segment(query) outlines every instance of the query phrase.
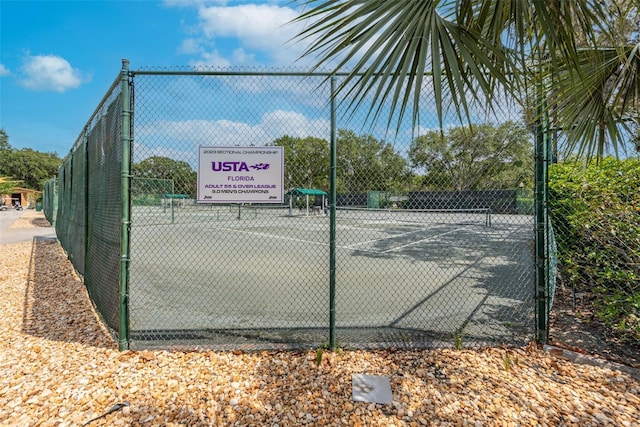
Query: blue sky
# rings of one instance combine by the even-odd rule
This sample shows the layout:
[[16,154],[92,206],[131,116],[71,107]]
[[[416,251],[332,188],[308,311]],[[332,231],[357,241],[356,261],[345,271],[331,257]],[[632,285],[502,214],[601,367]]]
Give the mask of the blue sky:
[[[307,71],[315,58],[300,59],[306,47],[305,42],[291,40],[303,30],[302,23],[291,23],[301,12],[305,2],[286,0],[138,0],[118,1],[0,0],[0,125],[7,133],[12,147],[57,153],[62,158],[68,153],[88,120],[119,73],[123,58],[130,60],[130,69],[250,69]],[[136,132],[137,142],[148,149],[136,151],[136,162],[141,156],[162,155],[191,159],[197,152],[197,145],[223,141],[228,144],[250,143],[258,145],[271,142],[282,135],[327,137],[329,114],[318,109],[319,103],[327,103],[326,97],[298,93],[284,82],[269,82],[271,98],[266,109],[249,111],[249,105],[260,96],[237,79],[225,97],[235,100],[236,110],[226,116],[208,117],[181,117],[170,111]],[[378,138],[392,140],[406,148],[414,135],[409,124],[399,135],[389,136],[383,119],[375,129],[364,129],[355,124],[345,126],[358,132],[371,132]],[[417,133],[437,126],[432,97],[426,96]],[[518,120],[521,116],[518,109],[503,105],[505,112],[500,119]],[[482,107],[476,113],[478,121],[488,120]],[[195,136],[181,144],[173,135]],[[168,90],[159,100],[172,96]],[[170,107],[179,103],[172,97]],[[454,120],[444,126],[460,124]]]
[[120,71],[122,58],[130,59],[130,69],[199,66],[222,67],[306,67],[308,63],[296,62],[305,47],[301,44],[288,42],[302,27],[288,23],[299,14],[289,0],[273,1],[201,1],[179,0],[155,1],[14,1],[0,0],[0,126],[9,134],[9,142],[13,148],[32,148],[39,151],[56,152],[62,157],[67,154],[86,122]]

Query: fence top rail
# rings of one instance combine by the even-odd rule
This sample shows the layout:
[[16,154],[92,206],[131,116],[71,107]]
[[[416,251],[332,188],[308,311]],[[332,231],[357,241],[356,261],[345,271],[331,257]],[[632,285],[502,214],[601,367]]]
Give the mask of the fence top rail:
[[130,70],[129,73],[131,76],[142,75],[183,75],[206,76],[299,76],[303,77],[316,76],[328,77],[333,76],[347,76],[351,74],[344,72],[335,72],[293,71],[280,71],[258,70],[247,71],[237,70],[214,70],[210,71],[196,70],[143,70]]
[[[335,71],[328,71],[310,70],[306,71],[284,70],[280,71],[267,69],[243,70],[239,69],[215,70],[203,70],[185,69],[181,70],[177,69],[172,70],[166,69],[161,70],[147,69],[139,69],[137,70],[129,70],[129,75],[133,77],[140,75],[167,75],[165,76],[178,75],[207,76],[259,76],[304,77],[332,77],[363,76],[369,73],[361,72]],[[375,76],[382,77],[386,75],[383,73],[371,73]],[[433,73],[424,73],[424,76],[431,76]]]
[[65,155],[65,159],[77,149],[81,143],[83,135],[90,126],[95,117],[97,116],[109,97],[110,97],[115,89],[121,82],[122,76],[120,72],[116,77],[111,85],[101,100],[98,105],[94,110],[90,117],[86,122],[79,135],[66,156]]

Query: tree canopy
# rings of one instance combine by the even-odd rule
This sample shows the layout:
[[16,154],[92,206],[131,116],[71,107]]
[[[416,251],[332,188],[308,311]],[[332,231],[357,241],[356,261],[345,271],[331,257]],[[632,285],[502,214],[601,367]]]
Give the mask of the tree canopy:
[[302,187],[311,188],[328,189],[329,183],[329,178],[328,174],[329,166],[329,145],[327,141],[321,138],[311,137],[302,138],[285,135],[273,141],[273,145],[284,147],[285,175],[285,188],[291,188]]
[[61,164],[61,160],[56,153],[44,153],[28,148],[18,150],[11,147],[9,143],[9,137],[5,130],[0,128],[0,176],[10,177],[11,180],[20,181],[20,185],[30,189],[41,191],[46,180],[50,179],[56,175],[58,169]]
[[20,185],[21,185],[21,181],[11,180],[10,178],[6,177],[0,177],[0,195],[11,193],[14,189]]
[[431,131],[414,139],[410,147],[408,155],[413,167],[425,168],[424,185],[427,189],[438,190],[455,190],[509,188],[517,188],[521,182],[531,186],[533,179],[533,152],[530,134],[526,128],[511,121],[497,126],[489,124],[451,128],[445,132]]
[[383,190],[387,191],[403,189],[403,185],[408,182],[410,175],[408,163],[401,155],[397,153],[391,144],[377,139],[370,135],[357,135],[353,130],[339,130],[335,141],[339,148],[337,152],[337,184],[338,192],[355,193],[365,193],[370,190]]
[[[187,162],[175,160],[167,157],[159,156],[153,156],[132,165],[132,173],[134,177],[160,179],[173,181],[173,191],[177,194],[183,194],[195,196],[197,183],[197,172],[193,170]],[[161,192],[168,192],[164,185],[157,188],[162,188]]]
[[[337,132],[336,144],[339,148],[337,152],[337,191],[343,193],[364,193],[370,190],[386,190],[399,189],[410,180],[410,173],[406,159],[396,152],[392,145],[379,140],[370,135],[358,135],[351,130],[342,129]],[[285,147],[285,187],[290,188],[299,187],[316,188],[328,190],[329,184],[329,144],[326,140],[313,137],[300,138],[285,136],[274,140],[273,145]]]
[[4,129],[0,128],[0,153],[1,153],[12,148],[11,147],[8,141],[9,139],[8,135]]

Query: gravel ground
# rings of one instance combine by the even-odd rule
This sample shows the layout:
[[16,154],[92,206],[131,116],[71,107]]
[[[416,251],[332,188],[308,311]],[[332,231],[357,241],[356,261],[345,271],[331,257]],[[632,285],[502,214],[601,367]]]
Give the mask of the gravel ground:
[[37,212],[33,210],[25,210],[20,217],[9,226],[9,229],[22,229],[29,228],[46,227],[50,226],[49,222],[44,218],[44,214],[41,212]]
[[[568,425],[593,426],[640,426],[640,382],[628,373],[595,366],[576,364],[538,349],[534,344],[521,348],[409,351],[344,351],[324,354],[318,366],[315,352],[267,352],[161,351],[121,352],[96,316],[85,290],[57,242],[37,241],[0,246],[0,425],[13,426],[95,426],[326,425],[363,426],[417,426],[421,425],[482,426]],[[351,375],[358,373],[389,376],[394,397],[391,405],[352,401]],[[38,213],[25,213],[16,226],[37,225]],[[91,422],[119,403],[118,410]]]

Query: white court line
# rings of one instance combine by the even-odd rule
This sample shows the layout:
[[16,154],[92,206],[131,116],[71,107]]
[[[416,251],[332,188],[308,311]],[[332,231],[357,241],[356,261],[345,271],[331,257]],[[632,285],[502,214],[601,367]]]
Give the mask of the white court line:
[[[270,234],[244,230],[233,228],[217,227],[218,230],[223,230],[264,237],[310,244],[322,246],[330,246],[326,243],[318,242]],[[470,225],[464,227],[442,233],[423,239],[383,251],[373,251],[364,249],[360,249],[360,251],[380,254],[394,251],[423,242],[435,239],[445,235],[463,230],[469,228]],[[411,233],[406,233],[389,237],[388,238],[376,239],[347,246],[336,246],[341,249],[352,249],[356,246],[364,244],[387,240],[410,234],[414,234],[415,232]],[[417,232],[427,230],[427,229],[415,231]]]
[[[435,235],[424,239],[422,239],[403,245],[383,251],[369,251],[367,252],[384,253],[396,250],[408,246],[414,245],[414,244],[430,240],[455,232],[463,230],[470,227],[472,225],[467,225],[467,226]],[[382,241],[392,239],[417,233],[427,231],[429,228],[424,228],[419,230],[395,235],[383,238],[375,239],[363,242],[356,243],[351,245],[345,246],[342,248],[354,248],[358,246]]]
[[323,246],[329,246],[328,243],[317,242],[294,238],[265,233],[261,233],[252,231],[248,231],[234,228],[220,227],[216,227],[217,230],[222,230],[235,232],[247,234],[255,235],[263,237],[273,238],[283,240],[294,241],[302,243],[308,243]]
[[[362,242],[346,246],[343,248],[351,248],[366,244],[373,243],[386,240],[404,236],[421,232],[428,230],[426,228],[422,228],[424,229],[421,229],[410,232],[399,234],[383,238],[380,238]],[[358,229],[369,230],[371,229],[361,228],[355,228]],[[381,230],[374,230],[377,231],[383,231]]]
[[390,252],[423,242],[435,239],[442,236],[469,228],[471,226],[467,226],[453,230],[448,231],[437,235],[431,236],[428,238],[423,239],[403,245],[393,248],[380,252],[381,253],[385,253]]

